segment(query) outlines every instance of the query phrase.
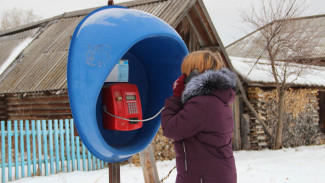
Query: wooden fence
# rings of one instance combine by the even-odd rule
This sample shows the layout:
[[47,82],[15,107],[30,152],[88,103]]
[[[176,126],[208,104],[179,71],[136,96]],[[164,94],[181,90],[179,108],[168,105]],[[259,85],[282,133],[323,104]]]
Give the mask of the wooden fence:
[[108,164],[94,157],[85,147],[82,143],[79,137],[74,137],[74,128],[73,119],[66,119],[64,120],[56,120],[6,121],[1,121],[1,134],[0,132],[1,146],[0,164],[1,170],[1,179],[2,183],[9,181],[16,180],[20,178],[38,175],[43,175],[47,176],[51,174],[62,172],[68,172],[76,170],[88,171],[93,170],[97,170],[108,166]]

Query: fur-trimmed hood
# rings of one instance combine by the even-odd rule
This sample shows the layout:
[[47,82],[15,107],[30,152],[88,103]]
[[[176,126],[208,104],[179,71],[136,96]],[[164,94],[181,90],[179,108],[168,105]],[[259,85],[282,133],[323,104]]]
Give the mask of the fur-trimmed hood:
[[231,89],[235,90],[237,83],[236,75],[231,71],[226,68],[222,68],[219,70],[208,70],[198,75],[193,77],[186,85],[185,89],[182,95],[182,102],[183,104],[191,98],[196,96],[205,95],[215,95],[217,91],[222,90],[220,91],[225,91]]

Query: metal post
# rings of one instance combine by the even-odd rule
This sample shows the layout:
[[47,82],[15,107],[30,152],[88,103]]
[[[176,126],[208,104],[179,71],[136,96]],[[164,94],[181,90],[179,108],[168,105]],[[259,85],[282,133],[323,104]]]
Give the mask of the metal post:
[[120,163],[109,163],[109,183],[120,183]]
[[109,0],[108,3],[108,5],[114,5],[114,0]]

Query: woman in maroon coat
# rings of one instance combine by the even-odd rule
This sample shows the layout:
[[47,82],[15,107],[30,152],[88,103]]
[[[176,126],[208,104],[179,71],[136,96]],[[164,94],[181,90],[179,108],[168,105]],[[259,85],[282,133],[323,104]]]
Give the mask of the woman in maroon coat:
[[[234,73],[223,67],[223,63],[221,57],[209,51],[197,51],[189,54],[184,60],[181,68],[183,75],[176,80],[173,87],[174,94],[165,101],[165,108],[162,113],[161,123],[163,131],[166,137],[174,140],[175,144],[177,175],[176,183],[236,183],[237,179],[235,163],[233,153],[231,140],[233,132],[233,118],[230,103],[232,103],[235,97],[236,78]],[[194,70],[198,72],[192,77]]]

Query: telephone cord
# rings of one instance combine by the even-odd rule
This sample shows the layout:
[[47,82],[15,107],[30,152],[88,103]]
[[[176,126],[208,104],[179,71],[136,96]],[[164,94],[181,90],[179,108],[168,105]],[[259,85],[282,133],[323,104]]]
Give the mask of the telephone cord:
[[103,105],[103,108],[104,112],[111,116],[116,118],[121,119],[128,121],[135,122],[144,122],[149,121],[155,118],[161,113],[164,108],[164,107],[156,114],[152,117],[150,118],[139,120],[129,119],[118,116],[115,115],[108,112],[105,105]]

